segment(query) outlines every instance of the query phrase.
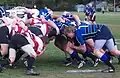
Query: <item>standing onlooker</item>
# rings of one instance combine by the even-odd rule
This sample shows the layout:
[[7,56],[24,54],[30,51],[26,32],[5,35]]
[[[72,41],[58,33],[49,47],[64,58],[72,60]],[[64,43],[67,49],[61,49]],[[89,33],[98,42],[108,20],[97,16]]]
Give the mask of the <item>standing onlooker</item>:
[[105,8],[103,6],[102,8],[102,14],[106,13],[105,12]]

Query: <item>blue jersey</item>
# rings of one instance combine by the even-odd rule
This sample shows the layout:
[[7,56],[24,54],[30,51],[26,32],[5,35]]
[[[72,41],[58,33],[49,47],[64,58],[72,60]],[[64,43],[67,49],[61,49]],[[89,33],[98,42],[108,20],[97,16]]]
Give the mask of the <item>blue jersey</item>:
[[87,7],[85,7],[84,12],[86,15],[89,15],[89,8]]
[[48,11],[48,10],[44,8],[45,9],[40,9],[40,12],[39,16],[42,16],[43,15],[47,21],[48,20],[51,19],[51,15]]
[[57,26],[60,30],[60,31],[64,31],[65,27],[67,26],[69,26],[64,23],[54,20],[53,21]]
[[3,16],[6,16],[6,9],[2,7],[0,7],[0,11],[1,11]]
[[60,31],[64,31],[65,27],[72,26],[76,26],[74,25],[75,23],[70,22],[72,21],[67,21],[64,23],[57,21],[53,19],[52,21],[55,23],[60,30]]
[[71,21],[75,21],[75,20],[72,14],[69,12],[65,13],[65,11],[62,16],[62,18],[66,18]]
[[95,13],[95,9],[91,7],[87,10],[89,11],[89,15],[91,16]]
[[100,29],[101,29],[103,25],[101,24],[96,24],[92,25],[81,25],[77,28],[75,33],[76,37],[76,40],[82,45],[85,43],[85,39],[90,37],[90,38],[95,36]]

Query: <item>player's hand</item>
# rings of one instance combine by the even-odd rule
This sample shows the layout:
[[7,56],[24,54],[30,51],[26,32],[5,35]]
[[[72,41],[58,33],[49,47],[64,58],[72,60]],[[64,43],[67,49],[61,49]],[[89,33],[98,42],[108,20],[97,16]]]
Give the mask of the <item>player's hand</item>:
[[74,44],[70,42],[68,42],[68,44],[70,48],[74,48]]
[[60,34],[60,31],[58,27],[56,27],[56,35]]

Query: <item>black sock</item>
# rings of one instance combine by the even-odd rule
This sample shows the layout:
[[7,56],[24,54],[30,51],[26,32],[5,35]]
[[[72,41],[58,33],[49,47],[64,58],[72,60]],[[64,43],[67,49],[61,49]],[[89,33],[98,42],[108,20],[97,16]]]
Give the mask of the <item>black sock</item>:
[[35,58],[33,57],[29,57],[27,61],[28,64],[27,69],[28,70],[32,69],[32,67],[35,61]]
[[1,66],[3,67],[10,64],[9,60],[7,59],[1,61]]
[[9,58],[9,53],[5,55],[4,54],[3,59]]
[[91,53],[92,52],[86,51],[83,55],[84,57],[88,57],[92,59],[94,61],[98,58]]
[[2,57],[1,51],[0,53],[0,57]]
[[77,52],[73,51],[73,53],[71,55],[72,59],[76,59],[78,61],[84,60],[81,58],[80,57]]
[[16,53],[16,57],[14,62],[17,62],[24,53],[22,50],[20,50]]

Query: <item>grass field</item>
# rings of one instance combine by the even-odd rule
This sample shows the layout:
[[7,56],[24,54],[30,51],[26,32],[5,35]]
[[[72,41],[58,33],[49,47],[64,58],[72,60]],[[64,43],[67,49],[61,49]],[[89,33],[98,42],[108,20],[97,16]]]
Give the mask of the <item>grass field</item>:
[[[65,67],[62,63],[62,62],[64,59],[64,54],[52,44],[54,43],[52,41],[48,46],[48,47],[45,53],[40,57],[39,58],[36,63],[35,66],[36,64],[37,69],[41,74],[41,75],[36,77],[32,76],[26,76],[24,73],[24,67],[19,67],[16,69],[7,69],[3,71],[5,72],[1,73],[0,74],[0,78],[120,78],[120,64],[119,66],[115,60],[114,65],[116,68],[116,72],[114,73],[66,73],[67,69],[68,70],[78,69],[76,67],[68,66],[70,67]],[[109,26],[113,33],[115,37],[115,38],[120,39],[120,13],[107,13],[105,14],[97,13],[97,23],[103,23],[109,25]],[[104,64],[100,64],[99,66],[94,68],[90,66],[86,66],[80,69],[96,69],[103,68],[104,66]],[[84,14],[82,13],[75,13],[74,11],[74,14],[78,14],[81,18],[82,20],[84,16]],[[56,14],[60,14],[60,12],[56,12]],[[118,48],[120,49],[120,47],[118,44]]]

